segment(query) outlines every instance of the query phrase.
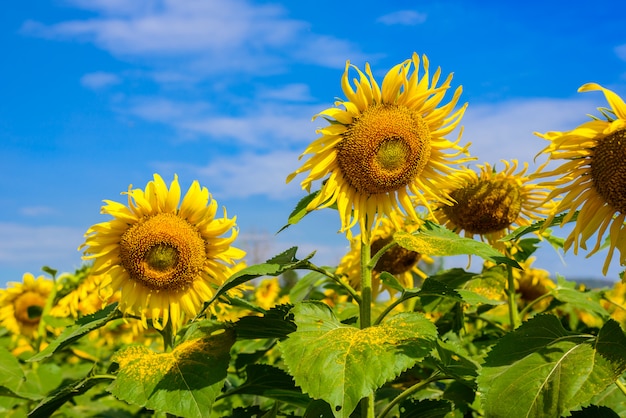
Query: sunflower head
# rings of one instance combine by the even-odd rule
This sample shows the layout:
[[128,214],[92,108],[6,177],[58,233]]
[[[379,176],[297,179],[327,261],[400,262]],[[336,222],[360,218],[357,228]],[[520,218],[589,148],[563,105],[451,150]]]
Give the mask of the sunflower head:
[[195,316],[214,293],[214,289],[221,284],[230,276],[232,267],[246,253],[231,246],[238,234],[234,219],[216,217],[217,205],[207,190],[194,181],[180,203],[181,191],[176,175],[169,188],[159,175],[155,173],[154,180],[148,183],[145,190],[128,188],[128,206],[108,200],[101,211],[113,217],[110,221],[95,225],[86,232],[86,241],[81,247],[85,248],[85,259],[94,259],[93,274],[104,276],[101,287],[120,291],[119,309],[128,314],[140,317],[145,327],[149,318],[158,330],[170,321],[176,329],[184,318]]
[[[324,110],[318,115],[330,122],[330,126],[317,130],[321,136],[306,149],[303,155],[311,154],[310,158],[297,170],[287,178],[288,183],[298,174],[309,171],[308,175],[301,183],[303,188],[309,192],[313,181],[324,179],[320,192],[308,205],[307,210],[315,210],[336,204],[340,214],[342,231],[351,237],[351,228],[358,223],[360,227],[362,240],[369,244],[371,237],[370,230],[378,218],[393,211],[403,211],[412,219],[418,219],[411,196],[429,209],[431,201],[448,201],[448,197],[439,191],[449,183],[449,177],[453,170],[451,166],[468,160],[457,156],[467,152],[467,147],[458,146],[459,139],[452,143],[445,138],[458,126],[466,106],[455,110],[462,88],[457,88],[449,102],[441,105],[452,78],[451,74],[437,87],[441,72],[439,68],[430,79],[429,63],[425,55],[422,59],[424,74],[419,75],[421,61],[416,53],[412,58],[392,68],[379,86],[367,64],[364,72],[347,63],[342,79],[342,87],[347,100],[335,102],[335,107]],[[351,84],[349,78],[350,69],[356,71],[360,78]]]
[[594,83],[582,85],[578,92],[603,91],[611,109],[599,109],[605,118],[594,118],[572,130],[563,132],[553,131],[537,135],[549,141],[549,145],[540,152],[547,155],[549,160],[562,160],[562,165],[548,172],[543,173],[537,177],[553,177],[557,179],[544,181],[554,189],[549,197],[562,196],[560,202],[552,211],[545,224],[548,225],[557,214],[566,212],[561,224],[571,221],[575,213],[579,211],[574,227],[564,242],[565,251],[573,246],[575,254],[581,248],[586,249],[586,242],[592,235],[597,234],[595,246],[589,251],[588,257],[597,252],[601,247],[605,233],[609,230],[609,248],[602,271],[605,276],[615,249],[620,252],[620,265],[626,265],[626,228],[624,222],[626,218],[626,104],[617,94]]
[[30,338],[36,338],[41,317],[48,298],[52,291],[54,286],[53,281],[40,276],[36,278],[30,273],[23,274],[23,282],[10,282],[7,289],[0,290],[0,325],[6,328],[13,334],[17,336],[21,335]]
[[467,168],[464,174],[462,183],[456,188],[450,190],[449,195],[455,202],[450,205],[442,204],[439,208],[438,218],[440,222],[455,231],[464,231],[465,236],[470,237],[477,235],[485,239],[492,245],[503,248],[504,244],[497,241],[509,232],[515,226],[524,226],[529,225],[530,221],[539,219],[548,212],[545,201],[548,191],[530,183],[530,177],[525,175],[528,165],[524,165],[522,169],[515,173],[519,164],[514,159],[512,162],[504,161],[505,169],[497,172],[490,164],[479,165],[480,173]]

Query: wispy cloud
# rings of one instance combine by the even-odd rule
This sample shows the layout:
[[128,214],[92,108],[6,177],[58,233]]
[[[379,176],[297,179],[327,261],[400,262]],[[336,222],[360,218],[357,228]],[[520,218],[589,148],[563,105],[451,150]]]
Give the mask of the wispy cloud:
[[225,199],[234,199],[264,196],[274,200],[290,200],[303,196],[304,192],[300,189],[299,178],[286,185],[286,177],[299,166],[298,153],[280,150],[277,151],[254,154],[246,153],[228,158],[216,158],[203,165],[194,165],[175,161],[154,163],[155,167],[161,172],[170,172],[177,170],[181,177],[194,178],[207,187],[211,193]]
[[52,226],[31,226],[14,223],[0,223],[0,262],[6,267],[24,267],[25,271],[38,272],[43,265],[48,265],[53,268],[71,271],[81,265],[80,252],[76,249],[84,240],[83,235],[85,231],[79,228]]
[[97,71],[99,72],[88,73],[82,76],[80,80],[81,84],[86,87],[93,90],[98,90],[112,86],[121,83],[121,78],[117,75],[112,73]]
[[463,142],[472,142],[470,152],[479,158],[478,163],[486,162],[494,163],[502,159],[516,159],[521,162],[526,161],[532,164],[535,155],[547,145],[546,141],[534,135],[534,132],[544,133],[548,131],[559,131],[572,129],[588,119],[587,114],[593,113],[600,103],[589,99],[569,99],[530,98],[526,99],[518,99],[500,103],[480,104],[470,105],[467,110],[462,122],[465,128],[463,135]]
[[[233,146],[253,147],[255,149],[291,149],[314,138],[316,127],[324,124],[320,122],[311,123],[312,116],[322,110],[323,106],[304,104],[280,104],[273,101],[252,99],[238,105],[240,114],[223,114],[209,102],[189,102],[175,101],[157,97],[155,98],[146,97],[134,100],[132,105],[122,111],[146,120],[169,125],[184,134],[223,142],[234,141]],[[282,91],[276,90],[261,92],[261,96],[283,96],[297,89],[298,98],[303,99],[307,91],[301,87],[291,86]]]
[[285,9],[281,6],[252,4],[243,0],[233,0],[226,2],[217,0],[195,1],[191,0],[138,2],[134,6],[122,1],[111,2],[100,0],[94,3],[82,0],[72,2],[78,7],[99,11],[100,16],[50,24],[29,20],[22,27],[23,32],[41,37],[88,41],[118,57],[129,59],[147,59],[158,65],[167,66],[166,59],[173,58],[178,66],[186,65],[189,70],[202,72],[271,73],[282,72],[290,60],[296,59],[309,64],[339,68],[343,66],[346,58],[359,59],[364,57],[357,46],[350,41],[325,34],[319,34],[312,31],[309,23],[289,17]]
[[412,10],[402,10],[394,12],[379,17],[376,22],[382,23],[386,25],[400,25],[411,26],[420,24],[425,22],[427,17],[426,13],[420,13],[416,11]]
[[31,217],[37,217],[49,215],[56,213],[56,209],[52,207],[46,206],[30,206],[26,207],[19,208],[19,213],[24,216]]

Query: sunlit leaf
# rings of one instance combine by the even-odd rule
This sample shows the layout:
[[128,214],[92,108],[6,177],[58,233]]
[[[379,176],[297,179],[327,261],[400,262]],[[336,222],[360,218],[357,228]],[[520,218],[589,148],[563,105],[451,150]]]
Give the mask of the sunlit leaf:
[[229,351],[235,340],[234,330],[226,330],[222,333],[184,342],[176,347],[171,352],[158,354],[143,346],[130,346],[117,352],[112,359],[120,365],[116,380],[110,385],[110,390],[118,399],[153,410],[190,418],[201,417],[209,417],[215,398],[220,392],[226,377],[230,356]]
[[[516,240],[525,235],[541,230],[544,226],[545,220],[541,220],[530,225],[518,228],[506,236],[500,239],[500,241],[512,241]],[[563,219],[569,214],[564,213],[563,214],[556,216],[545,228],[556,225],[560,225]],[[577,210],[571,218],[568,223],[574,222],[577,220],[578,212]]]
[[[626,369],[626,338],[618,323],[610,319],[600,331],[597,337],[570,333],[565,330],[556,316],[548,315],[539,315],[525,323],[513,332],[504,336],[488,355],[478,378],[479,389],[483,394],[483,402],[486,416],[529,417],[560,416],[580,406],[588,403],[593,396],[601,392],[618,378]],[[503,402],[504,399],[515,399],[515,402]]]
[[286,364],[297,385],[314,399],[322,399],[330,404],[336,417],[348,417],[355,408],[361,398],[367,396],[380,386],[396,377],[403,371],[414,365],[428,354],[437,336],[437,330],[431,322],[420,314],[414,313],[403,313],[396,315],[379,325],[361,330],[341,323],[324,303],[304,302],[294,306],[293,312],[298,329],[279,344]]
[[306,196],[299,201],[294,209],[290,214],[288,219],[288,223],[281,228],[277,233],[280,233],[291,225],[295,225],[311,211],[307,210],[308,205],[319,193],[319,191],[316,191]]
[[433,223],[427,223],[425,229],[421,229],[414,233],[410,233],[403,231],[396,232],[393,236],[398,245],[406,249],[431,256],[475,255],[498,264],[503,263],[517,268],[521,268],[515,260],[506,257],[501,253],[486,243],[463,237],[448,229]]

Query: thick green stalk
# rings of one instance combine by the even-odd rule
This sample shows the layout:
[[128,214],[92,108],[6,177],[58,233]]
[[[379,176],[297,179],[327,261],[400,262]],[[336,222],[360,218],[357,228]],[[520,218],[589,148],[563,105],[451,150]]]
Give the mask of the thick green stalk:
[[[364,329],[371,326],[372,296],[372,267],[370,266],[371,256],[371,248],[369,243],[362,242],[361,247],[361,264],[360,268],[361,272],[361,301],[359,306],[360,328]],[[374,418],[374,392],[367,397],[362,399],[360,403],[361,405],[361,416],[364,418]]]
[[507,265],[507,297],[508,301],[509,315],[511,330],[514,330],[519,324],[519,315],[516,300],[515,283],[513,275],[513,271],[511,266]]
[[369,244],[362,243],[361,248],[361,293],[360,316],[360,328],[363,329],[371,326],[372,290],[372,270],[370,266],[371,249]]

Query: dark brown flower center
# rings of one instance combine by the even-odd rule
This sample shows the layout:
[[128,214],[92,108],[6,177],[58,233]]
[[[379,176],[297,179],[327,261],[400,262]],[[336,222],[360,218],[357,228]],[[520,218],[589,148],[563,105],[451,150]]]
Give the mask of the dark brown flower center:
[[403,106],[381,104],[368,107],[347,129],[342,140],[337,146],[337,161],[346,181],[359,192],[365,194],[376,194],[396,191],[407,185],[422,172],[430,158],[431,146],[431,137],[427,124],[417,112]]
[[15,317],[18,322],[23,325],[33,325],[38,324],[46,302],[46,300],[43,296],[36,292],[28,291],[16,298],[14,304]]
[[522,203],[520,186],[505,180],[481,180],[476,183],[453,191],[450,195],[456,202],[451,206],[443,206],[442,210],[451,221],[458,227],[472,234],[485,234],[500,231],[512,225],[520,214]]
[[172,213],[161,213],[142,220],[128,229],[122,236],[120,247],[120,255],[121,263],[128,273],[131,279],[140,283],[153,290],[168,290],[173,291],[186,289],[202,272],[206,259],[205,242],[195,227],[185,220]]
[[[379,273],[385,271],[394,275],[402,274],[409,271],[417,264],[421,257],[421,255],[417,252],[411,251],[398,245],[394,245],[384,253],[378,261],[373,270]],[[373,256],[375,254],[381,249],[392,241],[391,237],[385,239],[381,238],[375,239],[371,246],[371,252]]]
[[622,213],[626,213],[626,130],[619,130],[608,135],[604,138],[598,141],[592,153],[591,162],[591,175],[595,189],[605,200],[609,204],[616,210]]

